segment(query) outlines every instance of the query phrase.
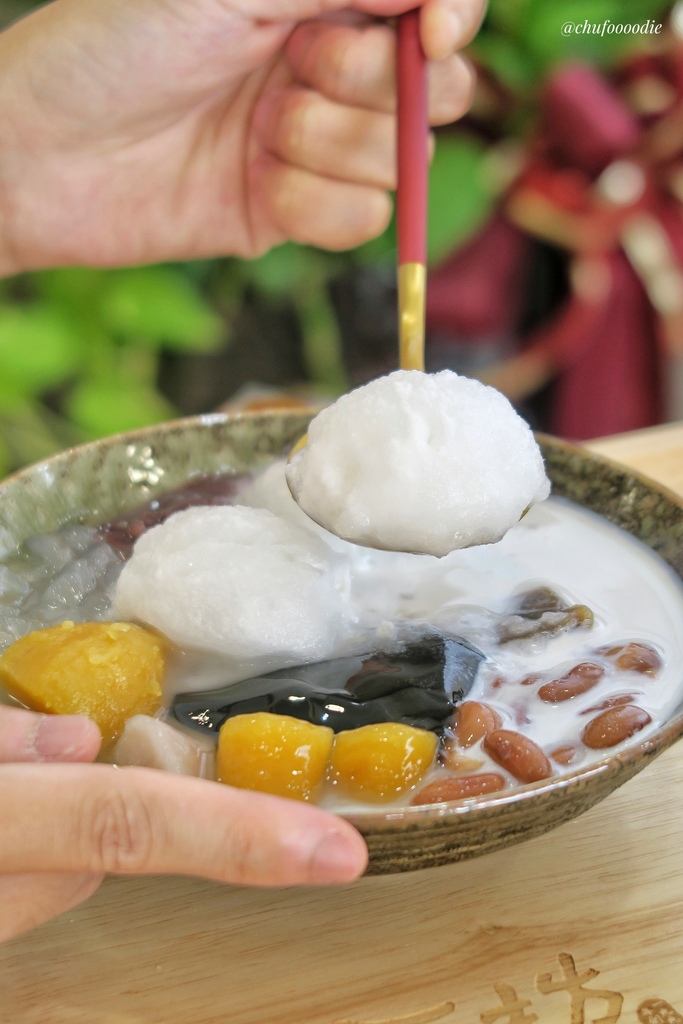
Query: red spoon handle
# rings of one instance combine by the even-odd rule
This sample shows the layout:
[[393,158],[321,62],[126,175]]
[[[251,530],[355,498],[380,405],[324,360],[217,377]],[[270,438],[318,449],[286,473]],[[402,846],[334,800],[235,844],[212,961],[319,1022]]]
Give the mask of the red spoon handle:
[[428,185],[428,120],[426,63],[419,36],[419,10],[415,9],[402,14],[398,20],[397,59],[398,118],[398,164],[397,213],[398,263],[426,263],[427,195]]

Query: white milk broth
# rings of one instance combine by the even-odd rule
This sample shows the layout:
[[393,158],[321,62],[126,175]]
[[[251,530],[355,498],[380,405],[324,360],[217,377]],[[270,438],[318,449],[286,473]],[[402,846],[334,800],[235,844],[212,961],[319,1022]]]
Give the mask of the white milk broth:
[[[561,499],[550,499],[535,508],[497,544],[458,551],[440,560],[403,556],[369,553],[356,573],[358,603],[368,617],[404,618],[428,623],[466,637],[483,649],[487,646],[487,621],[478,609],[501,612],[514,594],[536,585],[548,585],[571,603],[588,604],[596,618],[592,629],[567,632],[552,638],[496,645],[468,697],[509,707],[528,694],[510,683],[529,674],[562,667],[564,671],[599,647],[614,642],[636,640],[650,644],[662,654],[664,665],[655,679],[629,673],[623,688],[643,696],[637,701],[657,722],[666,719],[683,700],[683,586],[675,573],[645,545],[597,515]],[[604,696],[599,685],[584,695],[558,705],[537,702],[533,723],[523,730],[543,746],[555,745],[566,736],[568,714],[576,715]],[[491,690],[491,681],[501,674],[508,681],[498,690]],[[405,557],[417,559],[408,573]]]
[[[651,717],[653,722],[633,739],[637,742],[672,715],[683,701],[683,585],[675,573],[644,544],[599,516],[565,500],[552,498],[537,506],[497,544],[458,551],[440,560],[370,551],[360,559],[355,576],[356,597],[369,620],[402,617],[466,637],[489,655],[466,699],[484,701],[501,713],[504,727],[526,734],[548,752],[576,741],[588,720],[587,712],[607,697],[628,693]],[[593,628],[566,632],[557,636],[491,646],[488,618],[480,609],[503,612],[512,595],[535,586],[549,586],[569,602],[588,605],[595,617]],[[590,660],[597,647],[631,641],[648,643],[661,655],[663,663],[655,678],[635,672],[621,672],[618,679],[605,677],[586,693],[560,703],[543,703],[521,680],[532,672],[557,678],[579,662]],[[585,748],[565,772],[612,754],[615,750],[592,750]],[[484,770],[502,771],[478,748],[467,752],[484,759]],[[354,803],[339,804],[333,795],[328,801],[341,811],[359,809]]]

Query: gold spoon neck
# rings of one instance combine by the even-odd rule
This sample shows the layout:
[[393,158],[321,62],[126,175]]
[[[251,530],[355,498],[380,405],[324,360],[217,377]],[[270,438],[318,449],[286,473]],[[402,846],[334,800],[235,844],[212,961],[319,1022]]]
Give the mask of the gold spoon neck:
[[399,347],[399,366],[403,369],[424,371],[426,284],[426,266],[421,263],[405,263],[398,266]]

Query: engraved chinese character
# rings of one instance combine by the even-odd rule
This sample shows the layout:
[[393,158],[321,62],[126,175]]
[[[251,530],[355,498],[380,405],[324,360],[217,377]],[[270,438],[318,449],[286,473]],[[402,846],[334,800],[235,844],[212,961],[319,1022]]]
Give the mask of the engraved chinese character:
[[657,998],[651,998],[644,1001],[638,1006],[637,1013],[638,1019],[641,1024],[683,1024],[683,1017],[677,1010],[664,1000]]
[[577,973],[574,959],[569,953],[559,953],[559,960],[563,976],[558,980],[554,980],[551,974],[539,974],[536,979],[536,987],[540,993],[545,994],[566,990],[571,1000],[571,1024],[586,1024],[585,1005],[588,1000],[602,999],[607,1005],[607,1013],[599,1018],[594,1018],[591,1024],[615,1024],[619,1019],[623,1003],[623,994],[614,991],[583,988],[585,984],[598,976],[600,972],[592,968]]
[[482,1024],[493,1024],[497,1021],[502,1021],[506,1024],[534,1024],[538,1019],[538,1015],[532,1011],[527,1014],[526,1010],[531,1004],[531,1000],[519,998],[515,990],[512,986],[502,983],[497,983],[494,987],[501,1001],[501,1006],[482,1012],[480,1016]]

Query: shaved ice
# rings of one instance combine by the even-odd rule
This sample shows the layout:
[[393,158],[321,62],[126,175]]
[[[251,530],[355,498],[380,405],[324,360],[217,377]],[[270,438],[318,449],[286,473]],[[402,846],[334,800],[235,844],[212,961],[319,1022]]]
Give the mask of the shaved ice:
[[307,444],[292,458],[287,468],[287,482],[300,507],[317,523],[343,539],[367,546],[442,556],[456,549],[498,542],[531,505],[548,497],[550,488],[540,451],[530,428],[499,391],[448,370],[436,374],[399,370],[341,397],[336,403],[320,412],[309,426]]

